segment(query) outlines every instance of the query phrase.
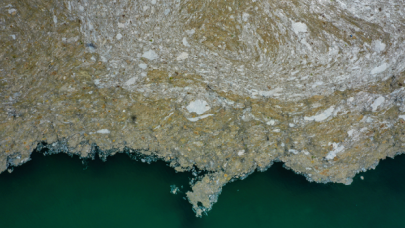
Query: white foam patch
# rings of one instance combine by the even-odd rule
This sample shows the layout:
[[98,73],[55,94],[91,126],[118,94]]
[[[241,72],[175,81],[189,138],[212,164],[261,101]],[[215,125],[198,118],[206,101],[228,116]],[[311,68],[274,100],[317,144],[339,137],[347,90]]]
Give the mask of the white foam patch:
[[333,107],[335,106],[332,106],[323,112],[317,115],[309,117],[304,117],[304,120],[309,121],[318,121],[316,122],[322,121],[326,119],[332,115],[335,108]]
[[142,56],[143,57],[150,60],[154,60],[158,58],[158,56],[155,51],[151,50],[144,52]]
[[242,150],[238,151],[238,156],[243,156],[245,152],[245,150]]
[[401,119],[405,120],[405,115],[399,115],[398,117]]
[[373,112],[377,111],[377,109],[385,100],[386,99],[382,96],[379,97],[374,101],[372,105],[371,104],[372,110]]
[[181,61],[187,59],[189,55],[187,54],[189,53],[184,52],[182,53],[177,57],[177,61]]
[[58,21],[56,16],[54,14],[53,19],[53,20],[56,25]]
[[187,118],[189,121],[194,122],[198,121],[198,120],[206,118],[210,116],[213,116],[213,114],[204,114],[206,115],[202,115],[198,117],[191,118]]
[[345,148],[342,144],[342,146],[339,146],[339,143],[334,143],[330,144],[333,145],[333,150],[331,151],[327,154],[326,159],[330,160],[331,159],[335,158],[337,154],[343,152]]
[[195,29],[190,29],[192,30],[186,30],[186,33],[190,36],[194,34],[195,33]]
[[294,154],[298,154],[300,152],[298,151],[293,149],[289,149],[289,152]]
[[184,37],[182,41],[184,46],[189,47],[191,46],[189,44],[186,37]]
[[130,79],[124,83],[125,86],[129,86],[134,84],[136,81],[136,77],[134,77]]
[[107,129],[100,129],[102,130],[98,130],[97,133],[104,134],[108,134],[111,132]]
[[320,86],[324,84],[322,81],[317,81],[319,82],[315,82],[312,86],[312,88],[317,88],[315,87]]
[[8,13],[11,14],[12,14],[18,10],[14,9],[8,9]]
[[279,93],[283,91],[283,88],[275,88],[275,89],[268,91],[256,91],[252,92],[252,97],[257,97],[257,95],[265,97],[273,97],[282,95]]
[[205,100],[201,100],[200,99],[193,101],[186,107],[189,113],[190,111],[190,113],[194,112],[200,115],[201,114],[205,113],[206,111],[210,110],[210,106],[208,104]]
[[143,63],[142,63],[138,65],[141,69],[146,69],[148,65]]
[[123,37],[122,36],[119,32],[116,36],[116,39],[119,40]]
[[373,50],[377,52],[381,52],[385,50],[386,46],[386,44],[382,43],[381,40],[377,40],[373,42]]
[[248,20],[250,15],[247,13],[243,13],[242,16],[242,20],[245,22]]
[[307,25],[303,23],[299,22],[295,23],[294,21],[292,24],[292,28],[295,33],[298,34],[301,32],[307,32]]
[[371,74],[376,74],[384,72],[389,66],[387,63],[383,63],[383,64],[379,66],[374,68],[373,70],[372,68]]

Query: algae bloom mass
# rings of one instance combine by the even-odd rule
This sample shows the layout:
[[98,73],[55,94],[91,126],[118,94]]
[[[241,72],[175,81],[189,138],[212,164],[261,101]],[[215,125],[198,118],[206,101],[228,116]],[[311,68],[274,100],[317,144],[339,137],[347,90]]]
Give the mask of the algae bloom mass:
[[[192,172],[195,177],[191,182],[192,188],[186,195],[198,217],[211,209],[225,185],[231,181],[245,178],[253,172],[266,170],[276,161],[283,162],[285,167],[305,176],[311,182],[351,184],[356,174],[376,167],[380,160],[405,152],[405,4],[403,0],[360,1],[344,0],[293,0],[289,1],[263,0],[75,0],[2,0],[0,4],[0,109],[0,173],[29,161],[34,149],[48,148],[48,153],[65,153],[79,155],[82,159],[99,157],[105,160],[116,153],[123,153],[147,163],[159,159],[166,162],[178,172]],[[179,192],[178,187],[172,186],[172,192]]]

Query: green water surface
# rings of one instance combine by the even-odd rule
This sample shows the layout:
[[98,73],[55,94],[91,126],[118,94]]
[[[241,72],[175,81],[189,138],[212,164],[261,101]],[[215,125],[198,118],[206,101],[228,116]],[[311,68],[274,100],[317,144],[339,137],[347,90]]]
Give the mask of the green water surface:
[[[157,162],[150,165],[131,160],[122,153],[108,158],[107,163],[97,159],[88,163],[86,170],[79,159],[64,154],[45,156],[35,152],[32,161],[14,169],[14,173],[4,173],[0,175],[0,228],[29,227],[52,227],[56,228],[69,227],[161,227],[168,228],[172,227],[189,228],[210,227],[328,227],[405,227],[405,156],[401,156],[381,162],[376,169],[357,175],[352,185],[308,183],[304,177],[283,168],[281,163],[276,163],[266,172],[253,174],[243,181],[236,181],[225,186],[219,199],[207,216],[196,218],[189,203],[183,199],[185,191],[189,190],[188,183],[192,175],[188,173],[176,173],[163,162]],[[169,192],[171,184],[183,186],[182,193],[174,195]],[[360,180],[360,175],[364,175],[364,180]]]

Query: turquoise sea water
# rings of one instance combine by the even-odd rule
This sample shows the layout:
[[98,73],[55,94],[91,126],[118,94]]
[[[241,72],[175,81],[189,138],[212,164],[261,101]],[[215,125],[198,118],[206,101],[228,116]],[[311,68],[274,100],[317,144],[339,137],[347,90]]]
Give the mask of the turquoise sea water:
[[[87,169],[76,156],[72,158],[64,154],[45,156],[36,152],[31,161],[20,167],[15,168],[13,173],[4,173],[0,175],[0,228],[29,227],[152,227],[194,227],[222,227],[370,227],[405,227],[405,156],[401,156],[381,162],[376,169],[357,175],[352,185],[308,183],[304,177],[283,168],[281,163],[276,163],[266,172],[253,174],[243,181],[236,181],[225,186],[219,199],[207,216],[196,218],[189,203],[183,199],[184,193],[189,189],[188,184],[191,173],[176,173],[163,162],[157,162],[150,165],[130,160],[128,156],[120,154],[108,158],[107,162],[96,160],[88,162]],[[172,184],[184,187],[181,193],[174,195],[169,192]],[[360,175],[364,175],[364,180],[360,180]]]

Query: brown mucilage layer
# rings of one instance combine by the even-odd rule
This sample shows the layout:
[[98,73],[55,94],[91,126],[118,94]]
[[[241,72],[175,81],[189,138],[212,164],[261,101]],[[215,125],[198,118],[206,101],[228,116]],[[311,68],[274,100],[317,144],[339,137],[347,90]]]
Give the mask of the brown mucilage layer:
[[288,1],[258,0],[139,0],[96,1],[38,0],[2,0],[0,4],[0,109],[0,172],[25,163],[39,143],[45,143],[50,150],[76,154],[83,158],[94,156],[96,147],[104,158],[119,152],[126,152],[167,161],[177,171],[203,170],[208,171],[204,176],[198,177],[187,196],[198,216],[209,210],[217,200],[223,186],[231,180],[245,177],[256,170],[264,171],[275,161],[281,161],[290,169],[305,176],[310,181],[350,184],[356,173],[377,167],[378,161],[405,151],[405,6],[403,1],[349,1],[300,0]]

